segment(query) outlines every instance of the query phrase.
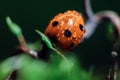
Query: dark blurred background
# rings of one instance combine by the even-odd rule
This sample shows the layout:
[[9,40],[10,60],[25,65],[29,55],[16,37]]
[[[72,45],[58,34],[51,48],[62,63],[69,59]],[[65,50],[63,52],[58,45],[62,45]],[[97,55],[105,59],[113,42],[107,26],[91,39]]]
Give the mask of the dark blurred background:
[[[64,12],[68,10],[76,10],[84,15],[84,16],[86,20],[86,17],[83,12],[84,12],[83,7],[83,1],[81,0],[0,0],[0,51],[1,49],[0,56],[0,61],[9,57],[14,53],[12,52],[15,47],[15,46],[19,44],[16,37],[10,32],[6,24],[5,18],[7,17],[5,16],[10,16],[13,21],[20,25],[23,31],[23,33],[25,37],[28,42],[34,42],[39,39],[39,37],[37,33],[36,34],[35,29],[38,29],[43,32],[47,26],[50,20],[57,14],[61,12]],[[109,23],[110,24],[109,20],[98,25],[98,27],[96,30],[94,35],[88,40],[82,43],[72,51],[79,57],[81,61],[84,66],[95,65],[98,67],[110,66],[109,65],[110,57],[110,53],[112,49],[113,43],[113,41],[108,38],[106,34]],[[91,0],[92,6],[93,9],[95,13],[102,10],[112,10],[116,12],[120,15],[120,0]]]

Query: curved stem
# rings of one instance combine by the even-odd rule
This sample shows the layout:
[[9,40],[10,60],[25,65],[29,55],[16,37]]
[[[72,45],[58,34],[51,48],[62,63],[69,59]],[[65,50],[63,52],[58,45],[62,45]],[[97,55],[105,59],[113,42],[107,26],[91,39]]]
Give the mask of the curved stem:
[[108,18],[113,24],[117,33],[118,33],[117,36],[118,34],[117,39],[120,37],[120,17],[117,13],[113,11],[108,11],[110,10],[106,11],[102,11],[98,12],[95,14],[93,12],[90,4],[90,0],[84,0],[85,10],[88,17],[88,19],[85,25],[86,31],[85,35],[84,35],[83,39],[87,39],[90,38],[95,31],[95,30],[97,27],[98,23],[99,23],[106,18]]
[[84,5],[85,13],[87,14],[88,18],[90,18],[94,15],[91,5],[90,0],[84,0]]
[[103,18],[107,18],[116,26],[114,27],[118,30],[118,34],[120,38],[120,18],[118,14],[113,11],[101,11],[97,13],[96,16],[98,16],[101,21]]

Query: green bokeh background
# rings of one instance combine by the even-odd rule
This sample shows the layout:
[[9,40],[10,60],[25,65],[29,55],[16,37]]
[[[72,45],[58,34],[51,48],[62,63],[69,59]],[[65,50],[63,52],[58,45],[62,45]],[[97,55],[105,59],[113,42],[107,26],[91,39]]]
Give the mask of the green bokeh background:
[[[25,37],[28,42],[33,42],[39,39],[39,37],[37,33],[36,34],[35,29],[38,29],[43,32],[48,24],[51,18],[57,14],[57,13],[66,11],[67,10],[77,10],[77,11],[82,13],[84,16],[86,18],[83,12],[83,4],[82,0],[0,0],[0,52],[0,60],[4,59],[12,55],[12,52],[16,45],[18,45],[18,42],[16,38],[9,30],[6,24],[5,19],[6,16],[10,16],[13,21],[20,25],[23,31],[23,33]],[[89,40],[82,43],[77,47],[72,51],[80,58],[80,59],[83,65],[86,67],[89,65],[96,65],[99,69],[99,67],[101,68],[108,65],[108,64],[110,60],[110,53],[112,49],[113,42],[107,38],[106,33],[107,30],[105,29],[108,27],[109,23],[109,21],[105,22],[104,22],[98,25],[99,26],[96,31],[95,33]],[[91,0],[92,5],[94,12],[97,12],[103,10],[112,10],[116,12],[120,15],[120,0]]]

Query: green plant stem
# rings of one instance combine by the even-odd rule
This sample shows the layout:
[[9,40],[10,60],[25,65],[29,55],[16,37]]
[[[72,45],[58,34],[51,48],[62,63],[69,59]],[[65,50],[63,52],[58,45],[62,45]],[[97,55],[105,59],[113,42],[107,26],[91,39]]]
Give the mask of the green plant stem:
[[17,36],[20,46],[23,47],[27,47],[27,44],[25,39],[23,35],[22,35],[18,37]]
[[59,55],[67,62],[68,60],[66,58],[61,52],[54,48],[51,48]]

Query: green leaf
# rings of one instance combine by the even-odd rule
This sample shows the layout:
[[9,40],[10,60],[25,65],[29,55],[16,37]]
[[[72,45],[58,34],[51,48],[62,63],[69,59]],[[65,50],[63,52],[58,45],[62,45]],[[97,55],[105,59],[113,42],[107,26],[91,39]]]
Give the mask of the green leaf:
[[12,21],[8,15],[6,18],[6,20],[7,24],[11,32],[18,37],[22,35],[22,31],[20,27],[20,26],[13,22]]
[[43,34],[43,33],[38,30],[35,31],[41,36],[41,37],[43,41],[45,41],[46,44],[48,48],[52,49],[54,51],[59,55],[66,61],[67,61],[66,57],[60,52],[56,49],[53,47],[51,42],[48,38],[48,37]]
[[42,39],[46,44],[48,48],[53,49],[55,47],[53,47],[51,42],[48,38],[48,37],[43,34],[43,33],[38,30],[34,30],[41,36]]

